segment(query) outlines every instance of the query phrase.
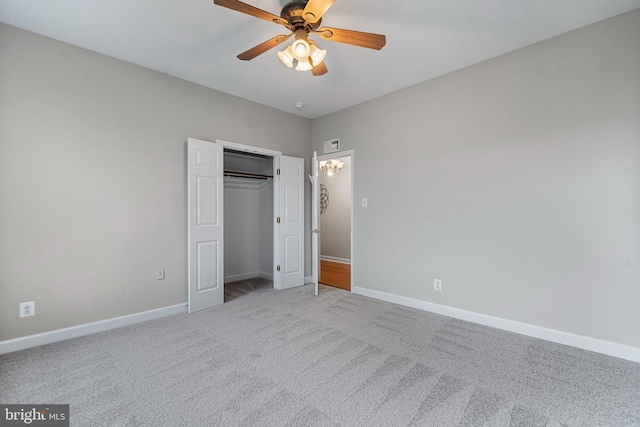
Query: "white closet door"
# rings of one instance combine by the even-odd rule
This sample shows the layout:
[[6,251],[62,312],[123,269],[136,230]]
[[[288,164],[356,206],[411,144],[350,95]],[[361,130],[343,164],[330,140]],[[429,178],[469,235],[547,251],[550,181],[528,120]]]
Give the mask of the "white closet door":
[[319,235],[320,231],[319,226],[319,174],[319,169],[317,157],[317,152],[314,151],[311,166],[311,170],[312,174],[310,176],[312,192],[312,209],[311,214],[312,218],[312,222],[311,226],[312,230],[312,278],[314,285],[314,293],[317,297],[319,291],[318,287],[320,263],[319,250]]
[[224,300],[223,241],[223,148],[220,144],[189,138],[188,143],[188,279],[188,309],[189,313],[221,304]]
[[304,159],[285,156],[280,156],[279,197],[279,211],[280,223],[275,224],[278,229],[279,255],[277,262],[281,269],[275,273],[280,275],[280,289],[286,289],[304,284]]

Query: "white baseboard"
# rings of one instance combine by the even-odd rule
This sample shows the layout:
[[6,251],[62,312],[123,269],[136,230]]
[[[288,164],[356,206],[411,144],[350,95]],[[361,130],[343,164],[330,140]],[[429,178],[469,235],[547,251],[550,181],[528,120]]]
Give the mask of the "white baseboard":
[[2,341],[0,341],[0,354],[3,354],[16,351],[79,337],[143,322],[186,312],[188,304],[184,303],[171,306],[114,318],[56,330],[38,334]]
[[338,262],[347,264],[351,264],[351,260],[349,259],[342,258],[323,255],[319,257],[321,258],[319,259],[324,260]]
[[640,348],[630,346],[556,330],[506,319],[491,316],[406,297],[354,286],[351,291],[357,294],[430,312],[480,324],[520,334],[603,354],[640,363]]
[[229,276],[226,276],[224,280],[225,283],[229,283],[237,281],[246,280],[259,277],[265,279],[273,281],[273,275],[269,273],[261,272],[254,272],[252,273],[247,273]]
[[273,281],[273,275],[269,273],[261,272],[260,272],[258,277],[268,280]]
[[313,282],[313,276],[308,276],[304,277],[304,284],[314,283]]
[[260,273],[258,272],[252,272],[250,273],[246,273],[234,275],[226,276],[225,275],[224,282],[227,283],[243,280],[246,280],[258,277],[260,277]]

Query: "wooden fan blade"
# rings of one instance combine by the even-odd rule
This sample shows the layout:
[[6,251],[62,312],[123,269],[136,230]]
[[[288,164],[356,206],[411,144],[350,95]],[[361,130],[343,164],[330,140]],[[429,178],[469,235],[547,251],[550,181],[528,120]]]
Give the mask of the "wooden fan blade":
[[292,33],[288,35],[280,35],[273,38],[250,49],[242,53],[237,56],[240,60],[250,60],[271,49],[282,43],[291,37]]
[[262,19],[279,24],[283,25],[288,26],[288,22],[280,17],[260,9],[237,0],[214,0],[214,4],[234,10],[243,13]]
[[335,0],[309,0],[303,11],[302,15],[306,22],[312,24],[318,22],[324,14],[333,4]]
[[313,32],[315,32],[322,38],[326,40],[349,44],[372,49],[380,50],[386,43],[386,37],[383,35],[355,31],[328,27],[323,27]]
[[317,65],[312,68],[312,72],[313,76],[321,76],[327,73],[328,71],[324,61]]

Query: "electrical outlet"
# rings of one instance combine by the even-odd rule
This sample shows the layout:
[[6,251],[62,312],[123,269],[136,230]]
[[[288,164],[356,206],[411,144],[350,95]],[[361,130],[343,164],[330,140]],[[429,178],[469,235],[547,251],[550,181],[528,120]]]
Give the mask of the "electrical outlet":
[[442,280],[440,279],[434,279],[434,290],[438,291],[442,291]]
[[157,280],[164,280],[165,278],[165,269],[162,268],[157,270]]
[[35,315],[35,302],[31,301],[32,302],[28,302],[20,303],[19,308],[20,306],[19,317],[21,318],[26,317],[30,317]]
[[368,207],[368,198],[362,198],[362,207],[364,208]]

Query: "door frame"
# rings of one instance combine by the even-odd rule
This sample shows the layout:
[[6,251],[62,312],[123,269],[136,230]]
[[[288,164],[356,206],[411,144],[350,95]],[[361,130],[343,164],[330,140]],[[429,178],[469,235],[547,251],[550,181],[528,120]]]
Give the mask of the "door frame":
[[275,268],[279,263],[279,236],[275,224],[275,220],[279,215],[279,178],[277,174],[277,170],[280,166],[280,156],[282,156],[282,152],[265,148],[216,139],[215,143],[223,146],[223,148],[229,148],[238,151],[259,154],[273,158],[272,172],[273,178],[273,217],[274,221],[273,236],[273,263],[272,268],[273,286],[275,290],[280,290],[280,276]]
[[[241,151],[258,154],[273,158],[272,172],[273,178],[273,263],[272,267],[273,285],[273,289],[278,290],[284,289],[282,278],[282,272],[277,270],[280,266],[284,266],[284,263],[281,243],[280,228],[276,223],[276,219],[284,215],[281,211],[281,198],[284,197],[281,193],[281,176],[277,172],[282,166],[282,159],[290,157],[282,154],[282,151],[271,150],[267,148],[227,141],[220,139],[216,139],[215,143],[220,145],[224,148],[230,148],[237,151]],[[304,285],[304,268],[305,260],[304,241],[301,243],[302,251],[300,261],[303,271],[301,285]],[[304,189],[303,187],[302,200],[302,209],[304,212]],[[304,224],[303,225],[302,237],[304,240]],[[304,159],[299,158],[303,163],[304,167]],[[303,170],[301,177],[305,174]],[[301,182],[304,187],[304,180]]]
[[[351,259],[350,278],[350,292],[353,293],[354,285],[354,232],[355,228],[354,226],[355,196],[355,153],[353,149],[334,152],[328,154],[318,155],[317,157],[318,165],[320,161],[339,158],[350,157],[350,169],[351,201],[350,224],[350,255]],[[318,281],[321,269],[320,264],[321,256],[319,252],[318,269]],[[318,222],[320,222],[320,217],[318,211]]]
[[[222,145],[223,148],[230,148],[237,151],[242,151],[249,153],[261,154],[273,158],[272,172],[273,178],[273,220],[279,216],[280,203],[278,203],[280,199],[280,178],[276,172],[280,166],[280,156],[282,156],[282,151],[278,151],[251,145],[242,144],[235,142],[227,141],[220,139],[216,139],[214,143]],[[276,266],[279,262],[280,249],[278,235],[276,232],[275,222],[273,228],[273,263],[271,273],[273,277],[273,289],[280,290],[280,276],[276,270]]]

